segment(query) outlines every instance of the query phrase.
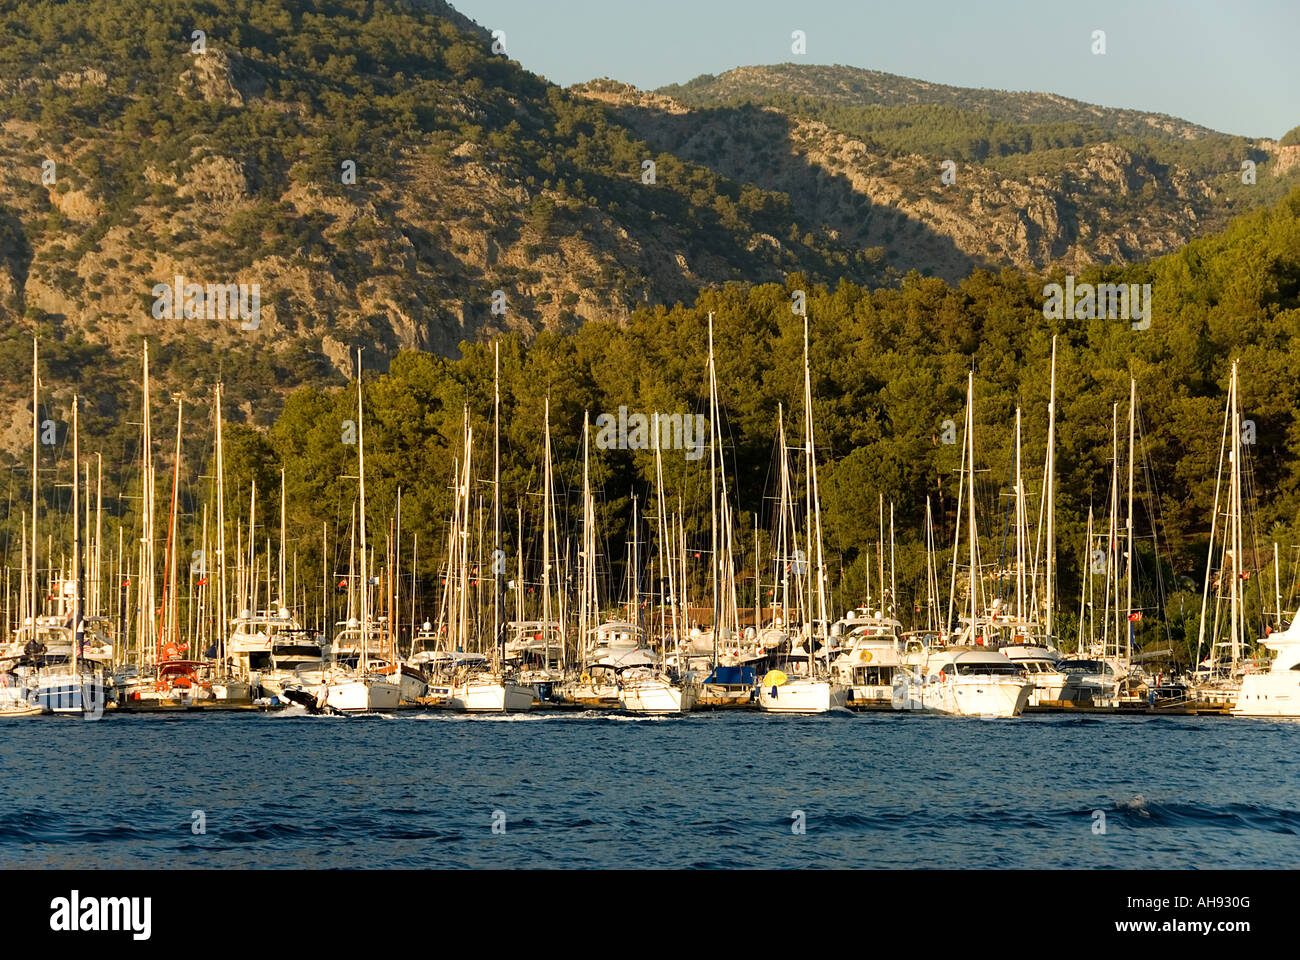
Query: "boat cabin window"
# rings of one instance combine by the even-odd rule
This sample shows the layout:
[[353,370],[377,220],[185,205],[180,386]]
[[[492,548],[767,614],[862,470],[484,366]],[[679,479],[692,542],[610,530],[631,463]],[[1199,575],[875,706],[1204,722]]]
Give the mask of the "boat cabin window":
[[894,667],[859,667],[854,672],[853,683],[862,685],[892,686]]
[[1095,660],[1072,660],[1059,663],[1059,669],[1064,673],[1092,675],[1090,674],[1113,675],[1114,671],[1110,664]]
[[1021,668],[1013,663],[997,663],[980,662],[976,663],[946,664],[941,671],[951,677],[955,673],[962,676],[977,675],[1019,675]]

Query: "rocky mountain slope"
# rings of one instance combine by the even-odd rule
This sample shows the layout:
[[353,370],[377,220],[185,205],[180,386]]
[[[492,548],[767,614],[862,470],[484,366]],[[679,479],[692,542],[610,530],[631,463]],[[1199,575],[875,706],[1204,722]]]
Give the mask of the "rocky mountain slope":
[[[276,0],[227,11],[191,0],[87,0],[78,18],[46,0],[0,14],[0,361],[14,373],[0,389],[2,445],[21,448],[31,334],[43,337],[47,381],[88,397],[91,425],[122,423],[144,336],[150,339],[161,389],[204,391],[219,377],[244,420],[269,424],[284,393],[302,383],[340,382],[360,345],[367,365],[381,367],[403,347],[454,355],[458,343],[509,330],[525,334],[629,316],[635,305],[692,301],[700,288],[734,281],[768,282],[799,271],[816,281],[891,284],[910,269],[955,280],[980,267],[1071,267],[1157,256],[1217,227],[1233,211],[1264,202],[1299,177],[1294,148],[1227,137],[1166,116],[1091,107],[1046,94],[971,92],[846,68],[752,67],[654,94],[603,80],[564,91],[519,67],[483,30],[440,1]],[[255,325],[206,312],[158,316],[156,287],[180,276],[188,283],[257,285],[261,308]],[[1241,158],[1259,162],[1258,185],[1239,184]],[[956,180],[943,183],[941,163],[951,159]]]
[[[619,120],[650,144],[715,169],[720,174],[799,198],[799,210],[858,246],[884,248],[887,264],[957,280],[975,267],[1080,270],[1091,264],[1128,263],[1174,251],[1195,236],[1221,229],[1235,212],[1278,199],[1293,183],[1300,149],[1219,133],[1163,115],[1098,107],[1051,95],[953,88],[856,68],[785,65],[743,68],[651,93],[604,79],[574,89],[610,106]],[[1254,183],[1242,183],[1242,160],[1255,164]]]

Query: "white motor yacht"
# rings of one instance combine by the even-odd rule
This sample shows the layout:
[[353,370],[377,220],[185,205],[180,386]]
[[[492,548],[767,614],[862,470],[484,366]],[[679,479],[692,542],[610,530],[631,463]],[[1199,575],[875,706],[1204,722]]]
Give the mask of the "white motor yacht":
[[1231,711],[1233,716],[1285,718],[1300,718],[1300,632],[1294,620],[1286,629],[1264,638],[1261,642],[1275,654],[1267,672],[1252,672],[1243,676],[1236,702]]
[[995,717],[1017,717],[1022,713],[1034,688],[1025,670],[998,651],[964,646],[935,649],[920,673],[906,669],[898,671],[895,692],[895,708],[958,716]]

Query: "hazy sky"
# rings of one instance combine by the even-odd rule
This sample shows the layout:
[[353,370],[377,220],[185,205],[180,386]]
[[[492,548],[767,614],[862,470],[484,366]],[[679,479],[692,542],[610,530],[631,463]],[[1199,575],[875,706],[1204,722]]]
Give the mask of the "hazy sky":
[[[796,61],[857,66],[958,86],[1051,92],[1093,103],[1167,113],[1226,132],[1274,139],[1300,123],[1300,0],[1095,0],[1085,3],[1042,0],[640,0],[453,0],[453,6],[485,27],[506,30],[509,55],[533,71],[563,86],[605,75],[647,89],[741,66]],[[802,59],[791,54],[791,32],[797,28],[807,34],[807,54]],[[1091,54],[1091,34],[1096,28],[1106,32],[1106,55]]]

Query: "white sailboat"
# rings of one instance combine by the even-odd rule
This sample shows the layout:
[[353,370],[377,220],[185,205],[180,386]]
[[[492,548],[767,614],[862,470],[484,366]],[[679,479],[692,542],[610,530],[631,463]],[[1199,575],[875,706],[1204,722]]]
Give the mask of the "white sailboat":
[[[804,316],[804,368],[805,456],[807,507],[805,516],[806,538],[809,547],[806,609],[810,618],[805,624],[803,644],[794,647],[785,659],[792,668],[807,664],[793,676],[782,670],[772,670],[764,677],[758,692],[758,705],[765,713],[814,714],[844,708],[850,688],[833,677],[829,667],[827,604],[814,438],[809,347],[808,319]],[[812,645],[821,643],[820,657]]]
[[[448,560],[448,603],[449,641],[456,652],[467,651],[473,634],[470,620],[469,557],[473,435],[466,410],[462,435],[464,457],[459,469]],[[466,713],[493,713],[527,711],[533,707],[535,688],[517,682],[503,673],[501,663],[502,648],[498,642],[499,629],[494,635],[490,658],[474,661],[465,660],[457,663],[448,684],[444,703],[449,709]],[[547,409],[547,427],[549,432],[549,399]]]
[[[624,668],[618,671],[619,707],[626,712],[637,714],[686,714],[695,708],[700,692],[700,682],[696,672],[681,666],[680,636],[674,627],[673,633],[678,637],[674,659],[677,668],[668,668],[667,637],[663,642],[660,655],[653,664]],[[631,620],[635,631],[640,632],[639,557],[637,551],[637,512],[634,498],[629,584]],[[663,482],[660,438],[661,432],[655,422],[656,484],[660,525],[660,561],[664,561],[666,542],[665,504],[663,498]]]
[[357,395],[358,405],[357,426],[359,515],[359,544],[361,579],[359,594],[360,617],[358,627],[361,639],[356,667],[352,668],[335,660],[320,677],[295,685],[294,689],[314,696],[317,708],[348,713],[360,713],[395,709],[401,701],[401,679],[372,671],[369,644],[364,640],[371,635],[371,617],[368,580],[364,446],[364,426],[361,351],[357,350]]
[[[1237,361],[1233,361],[1223,430],[1198,634],[1195,697],[1200,702],[1234,707],[1250,665],[1247,657],[1246,628],[1242,582],[1247,575],[1243,521],[1242,460],[1245,454],[1239,405]],[[1228,490],[1222,491],[1224,462],[1228,465]],[[1206,615],[1212,587],[1215,592],[1215,608]],[[1222,513],[1226,513],[1226,529],[1220,529],[1219,522]],[[1212,583],[1211,572],[1216,568],[1218,575]],[[1199,658],[1207,651],[1208,655],[1204,661]],[[1211,629],[1207,639],[1207,622]]]

